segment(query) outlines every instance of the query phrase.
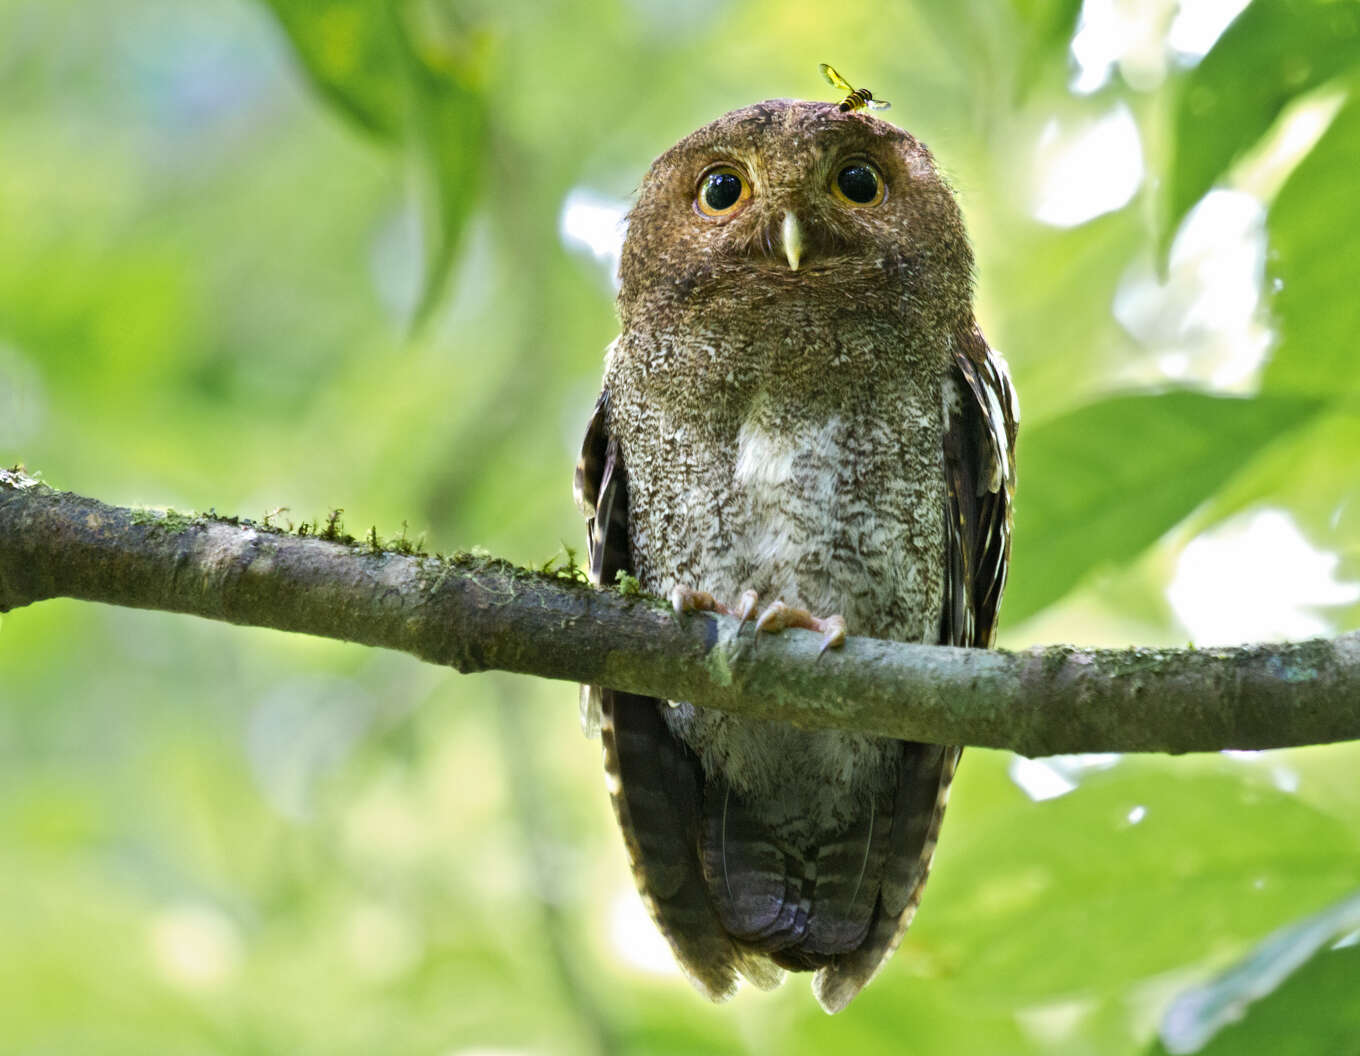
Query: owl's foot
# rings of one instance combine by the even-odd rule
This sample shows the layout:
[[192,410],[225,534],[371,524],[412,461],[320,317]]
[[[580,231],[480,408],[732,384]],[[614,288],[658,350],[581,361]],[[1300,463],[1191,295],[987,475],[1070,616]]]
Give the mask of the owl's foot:
[[[774,633],[790,627],[814,630],[824,635],[819,656],[828,649],[843,646],[847,635],[845,620],[839,613],[823,618],[814,617],[808,610],[789,606],[778,600],[765,608],[755,622],[755,635],[757,639],[761,633]],[[742,593],[737,609],[721,603],[710,593],[677,585],[672,591],[670,600],[677,616],[689,611],[712,611],[735,617],[741,625],[753,618],[758,602],[757,592],[749,589]]]
[[837,648],[844,644],[847,634],[845,620],[839,613],[823,618],[814,617],[807,609],[790,607],[779,600],[766,607],[756,622],[755,634],[775,632],[790,627],[808,629],[822,633],[823,638],[819,656],[829,648]]
[[718,601],[708,592],[694,590],[683,586],[676,586],[671,593],[671,604],[677,616],[687,611],[714,611],[737,618],[741,625],[752,618],[757,605],[758,597],[754,590],[746,590],[739,598],[739,608],[735,609]]

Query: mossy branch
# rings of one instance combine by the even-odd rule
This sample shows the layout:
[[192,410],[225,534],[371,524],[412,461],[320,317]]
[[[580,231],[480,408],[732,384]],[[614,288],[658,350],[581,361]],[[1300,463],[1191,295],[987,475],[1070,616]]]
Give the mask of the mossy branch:
[[114,507],[50,488],[17,471],[0,471],[0,613],[58,596],[189,614],[396,649],[465,672],[498,669],[690,701],[736,713],[936,742],[1010,748],[1028,755],[1081,751],[1184,751],[1277,747],[1360,738],[1360,633],[1300,643],[1186,650],[1042,648],[1013,652],[912,645],[856,637],[818,660],[819,636],[799,630],[754,640],[729,617],[701,614],[676,618],[665,604],[634,591],[593,589],[571,573],[526,570],[483,555],[422,555],[404,541],[385,549],[374,533],[362,541],[343,535],[336,517],[299,535],[266,523]]

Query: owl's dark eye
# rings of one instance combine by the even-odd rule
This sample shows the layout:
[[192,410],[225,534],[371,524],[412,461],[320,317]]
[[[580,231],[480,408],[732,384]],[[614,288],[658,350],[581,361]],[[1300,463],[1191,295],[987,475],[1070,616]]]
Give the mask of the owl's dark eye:
[[870,162],[858,160],[845,165],[837,174],[832,184],[832,190],[835,197],[845,203],[855,206],[873,206],[883,201],[885,193],[885,184],[879,172]]
[[696,207],[703,215],[711,217],[724,217],[733,214],[750,196],[750,186],[745,177],[734,167],[723,165],[709,170],[701,177],[695,203]]

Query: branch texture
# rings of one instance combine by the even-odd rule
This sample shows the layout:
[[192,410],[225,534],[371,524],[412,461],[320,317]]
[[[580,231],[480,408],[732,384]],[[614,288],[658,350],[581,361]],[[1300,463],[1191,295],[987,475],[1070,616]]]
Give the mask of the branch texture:
[[0,471],[0,613],[57,596],[175,612],[397,649],[465,673],[493,669],[594,684],[809,726],[851,729],[917,740],[1013,749],[1029,756],[1082,751],[1185,751],[1279,747],[1360,738],[1360,633],[1298,643],[1183,650],[1046,648],[1015,652],[904,644],[857,637],[817,659],[820,636],[796,629],[759,639],[726,615],[690,614],[678,619],[663,602],[634,593],[595,589],[567,575],[532,572],[489,557],[409,554],[337,536],[335,526],[306,537],[248,521],[114,507],[43,485],[16,471]]

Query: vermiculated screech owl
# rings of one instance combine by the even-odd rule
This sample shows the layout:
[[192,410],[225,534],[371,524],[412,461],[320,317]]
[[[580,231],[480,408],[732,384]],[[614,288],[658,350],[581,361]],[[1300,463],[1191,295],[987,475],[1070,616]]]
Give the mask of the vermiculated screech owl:
[[[972,257],[957,204],[924,145],[890,123],[828,103],[773,100],[733,111],[677,143],[652,165],[630,217],[620,270],[622,332],[607,353],[603,390],[588,428],[576,477],[577,499],[589,521],[591,574],[607,586],[626,570],[649,592],[675,598],[678,608],[720,607],[741,597],[744,619],[761,599],[761,628],[816,627],[834,645],[844,632],[915,642],[990,646],[1008,565],[1016,406],[1005,363],[984,343],[972,310]],[[607,690],[583,696],[586,722],[601,724],[608,782],[640,891],[694,986],[717,1001],[732,994],[740,974],[764,989],[778,984],[785,970],[815,970],[814,992],[828,1012],[843,1009],[896,948],[920,900],[960,749],[837,731],[813,731]]]

